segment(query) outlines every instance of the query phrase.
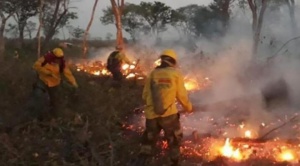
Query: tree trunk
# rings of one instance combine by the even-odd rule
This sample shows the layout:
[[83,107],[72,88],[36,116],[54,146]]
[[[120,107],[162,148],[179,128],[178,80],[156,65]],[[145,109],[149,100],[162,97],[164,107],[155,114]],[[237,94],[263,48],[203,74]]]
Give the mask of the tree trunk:
[[40,33],[41,35],[41,30],[43,26],[43,18],[42,20],[43,16],[43,11],[42,11],[44,3],[44,0],[40,0],[39,13],[39,25],[37,35],[38,44],[37,47],[37,58],[39,58],[41,54],[41,37]]
[[[121,16],[119,13],[120,12],[118,12],[116,16],[116,21],[117,35],[117,45],[123,47],[124,43],[123,42],[122,27]],[[120,10],[116,10],[118,11]]]
[[51,28],[47,34],[46,33],[45,37],[42,47],[43,50],[47,47],[50,41],[55,34],[55,29]]
[[91,17],[85,32],[84,34],[83,43],[83,48],[82,46],[83,50],[83,58],[86,58],[87,50],[87,37],[91,26],[94,18],[94,14],[96,9],[97,3],[98,5],[98,0],[95,0],[95,1],[92,12]]
[[49,43],[51,39],[52,39],[56,32],[57,28],[59,25],[59,24],[64,16],[66,15],[68,10],[66,9],[65,9],[62,14],[60,14],[59,18],[56,20],[55,21],[50,28],[49,32],[46,34],[44,44],[43,42],[43,47],[41,48],[45,48]]
[[262,27],[264,14],[267,6],[267,0],[262,0],[262,6],[260,10],[258,21],[254,36],[254,40],[253,53],[255,55],[257,55],[258,46],[260,39],[260,35]]
[[224,2],[222,1],[223,2],[222,5],[222,12],[223,22],[223,26],[225,29],[228,25],[228,22],[230,18],[229,10],[230,0],[224,0]]
[[26,24],[26,22],[24,23],[19,23],[19,42],[18,40],[19,44],[19,47],[22,48],[23,48],[24,40],[24,32]]
[[42,46],[43,49],[47,46],[52,38],[55,34],[56,29],[58,25],[58,24],[62,18],[67,12],[67,9],[65,9],[63,13],[59,16],[59,17],[58,19],[58,14],[61,3],[61,0],[56,0],[55,10],[54,10],[52,19],[51,20],[51,27],[49,27],[49,31],[45,33],[45,39]]
[[117,33],[116,38],[116,45],[120,47],[124,47],[124,44],[122,32],[122,25],[121,18],[122,12],[124,5],[124,0],[122,0],[121,6],[118,6],[116,2],[114,1],[116,0],[111,0],[112,7],[116,22],[115,24],[116,24]]
[[297,35],[297,23],[295,17],[295,1],[293,0],[286,0],[287,6],[288,4],[290,19],[291,19],[292,33],[293,36]]
[[26,25],[24,29],[25,30],[26,28],[26,30],[28,33],[29,39],[32,39],[32,31],[26,23]]
[[252,0],[248,0],[248,3],[252,13],[252,29],[253,33],[255,33],[257,26],[257,7],[255,3],[255,0],[254,1]]
[[4,19],[3,17],[1,22],[0,29],[0,62],[4,60],[5,42],[4,37],[4,33],[6,21],[5,17]]
[[5,41],[4,36],[5,26],[7,21],[14,13],[15,12],[11,12],[8,16],[4,17],[6,16],[0,11],[1,24],[0,25],[0,61],[3,61],[4,59],[5,45]]
[[4,55],[5,47],[5,43],[3,35],[0,35],[0,62],[4,60]]

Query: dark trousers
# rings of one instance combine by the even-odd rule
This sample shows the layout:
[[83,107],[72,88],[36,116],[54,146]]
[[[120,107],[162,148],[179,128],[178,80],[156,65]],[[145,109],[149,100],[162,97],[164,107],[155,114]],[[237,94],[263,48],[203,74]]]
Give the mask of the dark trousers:
[[116,88],[120,88],[122,84],[123,76],[123,74],[120,69],[115,69],[110,71],[112,75],[113,79],[112,87]]
[[49,101],[50,107],[52,110],[50,111],[55,111],[58,107],[58,86],[54,86],[56,87],[47,87],[47,91],[49,96]]
[[141,154],[149,155],[153,155],[153,149],[156,143],[158,137],[161,130],[163,130],[165,135],[164,135],[167,140],[168,144],[169,155],[170,159],[175,161],[179,159],[180,155],[180,146],[183,135],[181,125],[179,119],[180,119],[179,114],[175,114],[167,117],[163,117],[152,119],[146,119],[146,128],[144,134],[143,132],[142,141]]
[[58,92],[59,86],[52,87],[48,87],[43,81],[40,80],[39,79],[35,85],[35,88],[37,88],[41,89],[46,92],[49,98],[48,97],[49,101],[47,106],[46,104],[46,107],[50,107],[50,111],[49,113],[53,115],[56,115],[56,112],[58,108],[59,103],[57,102],[59,102],[58,97],[59,99]]
[[113,80],[116,81],[121,82],[123,78],[123,75],[121,71],[119,70],[115,70],[111,72],[113,77]]

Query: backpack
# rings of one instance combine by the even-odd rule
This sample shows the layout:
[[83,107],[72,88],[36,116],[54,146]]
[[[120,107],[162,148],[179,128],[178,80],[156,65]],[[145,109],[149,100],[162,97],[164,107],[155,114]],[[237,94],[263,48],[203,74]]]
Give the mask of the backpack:
[[[41,65],[42,67],[46,65],[48,63],[50,63],[55,60],[53,59],[56,57],[52,57],[51,54],[53,54],[50,50],[45,56],[44,54],[44,59],[45,59]],[[59,70],[61,74],[64,70],[65,66],[65,62],[64,58],[58,58],[59,60]]]
[[154,81],[153,76],[153,72],[150,77],[150,87],[152,100],[154,111],[157,115],[162,115],[166,112],[169,107],[165,109],[164,108],[162,98],[161,89],[158,84]]
[[107,60],[107,68],[110,72],[111,71],[119,67],[120,67],[120,63],[118,59],[116,59],[116,57],[119,52],[120,51],[115,51],[113,52],[109,55],[109,56]]

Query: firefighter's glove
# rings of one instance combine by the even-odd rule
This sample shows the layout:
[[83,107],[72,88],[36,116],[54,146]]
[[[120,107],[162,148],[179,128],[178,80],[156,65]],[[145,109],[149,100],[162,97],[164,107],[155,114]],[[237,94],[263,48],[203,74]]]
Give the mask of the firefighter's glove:
[[78,87],[79,87],[77,83],[76,83],[72,86],[76,89],[78,89]]

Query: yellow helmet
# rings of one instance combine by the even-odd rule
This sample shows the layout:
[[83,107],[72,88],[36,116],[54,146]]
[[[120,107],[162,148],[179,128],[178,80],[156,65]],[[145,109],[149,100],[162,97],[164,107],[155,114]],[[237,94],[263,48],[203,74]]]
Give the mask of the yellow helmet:
[[62,49],[60,48],[54,48],[56,49],[52,49],[54,50],[52,51],[55,56],[60,58],[61,57],[65,56],[64,55],[64,53]]
[[177,61],[177,55],[174,50],[170,49],[167,49],[163,51],[161,55],[161,56],[165,55],[163,56],[168,56],[172,58],[176,61]]

